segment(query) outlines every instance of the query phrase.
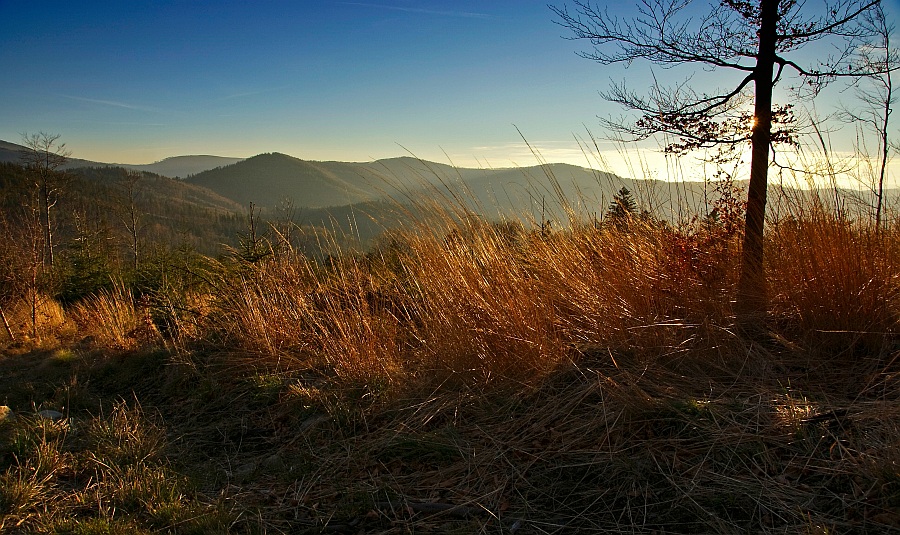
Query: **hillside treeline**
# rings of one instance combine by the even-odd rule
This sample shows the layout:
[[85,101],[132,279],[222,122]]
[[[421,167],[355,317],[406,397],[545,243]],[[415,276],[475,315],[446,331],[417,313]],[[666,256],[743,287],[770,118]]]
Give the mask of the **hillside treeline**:
[[162,176],[116,168],[85,168],[56,173],[49,196],[50,210],[49,232],[53,250],[52,265],[48,260],[48,224],[40,206],[40,186],[31,172],[16,164],[0,163],[0,225],[7,238],[0,246],[0,295],[5,300],[36,294],[52,297],[64,303],[70,303],[100,290],[111,288],[114,280],[121,280],[137,286],[158,287],[165,272],[172,269],[175,257],[185,259],[220,255],[224,247],[237,245],[247,220],[239,205],[205,190]]

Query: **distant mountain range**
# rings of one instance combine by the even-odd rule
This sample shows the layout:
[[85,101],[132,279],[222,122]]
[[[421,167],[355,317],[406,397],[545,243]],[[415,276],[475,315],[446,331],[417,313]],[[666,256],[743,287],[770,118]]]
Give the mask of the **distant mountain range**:
[[[300,209],[317,209],[375,202],[403,202],[424,197],[439,198],[454,204],[462,203],[491,216],[511,213],[520,217],[549,218],[562,215],[559,199],[565,198],[587,210],[597,212],[623,184],[637,193],[635,182],[605,173],[566,164],[554,164],[521,168],[481,169],[459,168],[409,157],[392,158],[366,163],[308,161],[277,153],[266,153],[246,159],[212,156],[175,156],[150,164],[118,164],[71,158],[65,167],[69,169],[92,167],[118,167],[184,179],[186,183],[205,188],[246,207],[252,203],[260,208],[272,208],[287,200]],[[0,140],[0,162],[17,163],[25,147]],[[651,183],[639,180],[642,190]]]
[[[172,178],[182,178],[208,170],[233,164],[242,161],[242,158],[238,158],[203,155],[169,157],[151,164],[126,164],[97,162],[75,158],[70,158],[64,168],[71,169],[85,167],[120,167],[133,170],[148,172]],[[0,140],[0,162],[19,163],[21,152],[27,150],[24,146]]]
[[[462,210],[491,219],[510,218],[527,222],[564,221],[572,214],[585,218],[602,217],[614,195],[624,186],[631,191],[639,206],[661,217],[677,220],[708,212],[715,194],[710,185],[698,182],[672,182],[625,178],[592,169],[558,163],[516,168],[482,169],[460,168],[409,157],[392,158],[363,163],[303,160],[280,153],[266,153],[245,159],[214,156],[180,156],[145,165],[114,164],[71,159],[67,167],[124,168],[184,179],[170,183],[191,186],[192,195],[206,196],[205,203],[222,208],[228,202],[244,213],[251,204],[271,214],[277,206],[291,206],[305,224],[354,232],[367,239],[377,233],[383,223],[390,226],[397,224],[397,213],[416,202],[435,202],[452,210]],[[0,162],[18,162],[22,146],[0,140]],[[793,190],[776,191],[773,186],[770,196],[770,211],[778,210],[780,199],[806,195]],[[890,191],[887,196],[895,199],[897,191]],[[171,191],[188,191],[174,186]],[[156,192],[165,196],[165,188]],[[860,202],[868,202],[864,195]]]
[[566,199],[580,211],[601,211],[601,204],[609,201],[618,189],[625,186],[640,194],[637,188],[660,187],[665,183],[645,181],[636,182],[609,174],[566,164],[554,164],[522,168],[480,169],[458,168],[408,157],[385,159],[367,163],[305,161],[283,154],[271,153],[258,155],[235,164],[206,171],[187,178],[186,182],[205,187],[246,206],[250,204],[270,208],[287,201],[302,209],[318,209],[370,202],[404,203],[429,199],[458,207],[464,206],[490,218],[508,214],[526,219],[557,218],[564,214],[561,199]]

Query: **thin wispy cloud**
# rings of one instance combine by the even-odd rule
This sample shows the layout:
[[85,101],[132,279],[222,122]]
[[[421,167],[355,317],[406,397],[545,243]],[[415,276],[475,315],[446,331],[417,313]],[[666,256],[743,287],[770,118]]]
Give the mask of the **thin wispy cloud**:
[[121,122],[111,121],[89,120],[73,120],[72,123],[79,123],[96,124],[114,126],[130,126],[153,127],[162,127],[169,126],[168,124],[164,123],[136,122]]
[[124,102],[75,96],[69,95],[59,95],[65,98],[78,101],[107,106],[112,107],[140,111],[148,111],[155,112],[159,110],[144,106],[136,105]]
[[421,8],[416,8],[396,6],[381,4],[354,2],[339,2],[339,4],[363,7],[390,10],[411,13],[440,16],[467,18],[486,19],[496,18],[491,15],[483,13],[460,11],[436,10]]

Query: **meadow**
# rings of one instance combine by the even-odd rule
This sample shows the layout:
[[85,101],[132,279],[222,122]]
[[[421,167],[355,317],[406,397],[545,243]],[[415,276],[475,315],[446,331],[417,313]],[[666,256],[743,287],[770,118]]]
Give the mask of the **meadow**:
[[[275,228],[217,259],[205,258],[166,272],[165,282],[146,292],[124,280],[65,304],[38,293],[4,307],[7,327],[0,367],[0,399],[13,413],[0,421],[0,532],[19,533],[876,533],[900,529],[900,345],[897,338],[900,223],[889,218],[882,229],[827,190],[771,200],[780,207],[767,220],[766,267],[770,304],[763,335],[736,330],[732,305],[739,272],[743,210],[739,190],[721,186],[704,214],[672,222],[631,208],[557,223],[487,222],[467,209],[421,201],[411,224],[386,234],[367,252],[348,250],[313,258],[293,248]],[[39,416],[41,410],[59,411],[59,417]]]

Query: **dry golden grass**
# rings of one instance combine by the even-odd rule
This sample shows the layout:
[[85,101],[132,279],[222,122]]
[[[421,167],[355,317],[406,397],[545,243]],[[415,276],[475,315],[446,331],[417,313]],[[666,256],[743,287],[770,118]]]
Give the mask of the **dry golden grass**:
[[86,298],[74,305],[71,313],[79,328],[79,334],[85,337],[93,337],[96,343],[102,347],[125,349],[130,349],[136,347],[138,340],[136,333],[141,323],[141,318],[131,294],[121,283],[116,283],[112,290],[103,290],[97,294]]
[[[311,259],[287,250],[254,262],[223,262],[210,295],[173,297],[170,317],[192,317],[190,325],[171,327],[185,339],[154,375],[135,372],[129,387],[163,409],[165,421],[123,404],[81,426],[83,436],[32,419],[4,425],[1,523],[45,532],[79,527],[96,532],[247,532],[672,533],[873,533],[900,529],[900,382],[897,291],[900,274],[900,226],[875,233],[869,223],[808,199],[768,222],[766,274],[772,303],[764,337],[751,339],[735,331],[732,304],[739,268],[740,224],[696,218],[677,226],[647,217],[545,228],[482,222],[462,206],[439,210],[424,202],[409,228],[392,234],[367,254],[349,251],[324,259]],[[108,347],[139,347],[140,309],[122,289],[77,304],[72,314]],[[88,517],[74,524],[63,519],[74,511]],[[205,493],[192,492],[186,472]]]
[[[349,253],[320,262],[288,253],[250,267],[224,284],[218,310],[211,318],[228,333],[231,344],[252,351],[252,365],[287,372],[316,368],[349,383],[397,387],[459,380],[472,384],[538,384],[544,376],[587,351],[624,351],[646,361],[690,359],[700,364],[732,365],[744,358],[736,349],[731,306],[739,269],[740,221],[692,221],[678,226],[644,217],[600,225],[579,223],[551,232],[484,223],[463,208],[440,209],[426,203],[418,209],[418,227],[394,234],[389,242],[367,255]],[[888,341],[897,328],[898,230],[875,233],[864,220],[851,220],[813,198],[769,225],[767,271],[772,301],[769,326],[774,334],[801,346],[838,356],[856,346],[876,355],[892,349]]]
[[[639,217],[616,224],[576,224],[549,232],[482,223],[454,212],[393,238],[369,255],[350,254],[322,263],[285,255],[242,273],[240,300],[225,292],[215,317],[237,345],[253,352],[228,361],[272,374],[285,415],[301,406],[303,417],[284,416],[300,429],[278,455],[302,457],[305,468],[284,480],[252,484],[260,494],[279,487],[278,499],[266,501],[271,525],[283,529],[392,532],[423,530],[471,532],[519,531],[531,533],[780,532],[880,532],[900,527],[900,464],[895,409],[900,393],[897,340],[900,228],[875,233],[867,220],[852,219],[813,200],[769,222],[767,267],[771,304],[765,340],[745,339],[733,329],[732,303],[739,267],[740,225],[696,219],[679,226]],[[381,394],[382,404],[357,404],[372,393]]]
[[325,368],[348,382],[405,388],[411,384],[441,382],[536,384],[560,365],[570,362],[582,349],[600,347],[629,350],[651,359],[681,353],[699,343],[712,347],[718,343],[700,339],[730,325],[730,299],[736,278],[738,235],[710,225],[680,228],[637,217],[626,225],[582,225],[552,233],[481,223],[473,218],[443,217],[446,233],[423,229],[395,236],[390,244],[366,255],[348,254],[323,264],[298,256],[284,255],[242,271],[223,285],[218,313],[210,316],[235,346],[251,351],[250,364],[278,371]]
[[506,243],[493,227],[485,225],[467,229],[443,241],[431,235],[414,236],[408,239],[409,250],[403,261],[402,302],[409,318],[401,318],[405,336],[410,342],[406,358],[412,366],[441,380],[448,374],[481,382],[508,379],[526,383],[538,380],[566,358],[567,349],[561,341],[553,307],[540,282],[529,273],[529,268],[521,260],[524,244]]
[[848,349],[859,342],[875,353],[881,351],[883,340],[894,333],[897,326],[900,265],[900,242],[896,228],[876,233],[873,228],[855,223],[826,212],[820,207],[814,207],[800,216],[772,225],[768,238],[768,271],[773,300],[773,314],[779,321],[793,329],[809,344],[841,345]]
[[49,296],[38,293],[28,295],[14,301],[3,309],[10,328],[10,332],[0,328],[0,340],[10,341],[10,334],[18,341],[29,341],[35,344],[51,347],[59,343],[59,338],[68,332],[71,326],[67,321],[66,314],[61,304]]

